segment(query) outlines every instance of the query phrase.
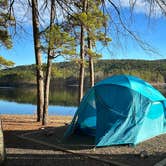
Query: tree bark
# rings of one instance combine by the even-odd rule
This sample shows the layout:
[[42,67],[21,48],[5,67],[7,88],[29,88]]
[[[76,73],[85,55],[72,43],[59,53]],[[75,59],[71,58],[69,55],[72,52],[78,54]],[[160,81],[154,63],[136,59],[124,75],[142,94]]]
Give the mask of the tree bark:
[[80,64],[80,68],[79,79],[79,104],[83,96],[84,82],[84,75],[85,71],[84,64],[84,56],[85,52],[84,47],[84,28],[85,27],[81,26],[81,32],[80,47],[80,62],[81,60]]
[[[89,64],[90,78],[90,87],[93,87],[94,85],[94,68],[93,57],[89,55]],[[91,50],[92,50],[92,43],[90,38],[88,34],[88,49]]]
[[49,54],[48,56],[47,63],[46,76],[44,90],[44,101],[43,114],[42,125],[47,125],[48,121],[48,114],[49,98],[49,94],[50,84],[51,74],[52,64],[52,60]]
[[41,45],[40,44],[39,26],[39,22],[38,9],[38,4],[37,0],[32,0],[32,18],[33,30],[34,46],[35,52],[36,68],[36,72],[37,88],[37,120],[38,122],[41,121],[43,110],[44,93],[43,88],[43,77],[42,64],[42,60],[40,48]]
[[[81,60],[80,66],[79,81],[79,96],[78,100],[79,100],[78,102],[80,103],[82,98],[83,98],[84,82],[84,75],[85,71],[84,62],[85,49],[84,48],[85,44],[84,40],[85,36],[84,34],[85,32],[85,28],[83,24],[83,22],[81,26],[80,46],[80,62]],[[85,12],[86,11],[87,1],[88,0],[84,0],[83,3],[83,7],[82,12]]]
[[[51,40],[52,39],[49,39],[48,54],[47,52],[48,56],[47,61],[46,76],[45,80],[44,93],[44,101],[43,114],[42,125],[47,125],[48,121],[48,112],[49,100],[49,96],[50,82],[51,76],[52,62],[51,51],[52,51],[50,46]],[[50,22],[50,34],[51,36],[52,27],[54,23],[55,15],[55,0],[51,0],[51,7]]]

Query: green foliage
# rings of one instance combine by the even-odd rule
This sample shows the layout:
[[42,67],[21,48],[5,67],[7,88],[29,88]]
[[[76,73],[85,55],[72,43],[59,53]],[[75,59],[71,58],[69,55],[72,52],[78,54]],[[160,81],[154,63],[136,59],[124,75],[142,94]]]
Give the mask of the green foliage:
[[18,86],[21,84],[23,85],[24,84],[34,84],[36,83],[35,70],[35,65],[31,66],[22,66],[6,69],[0,70],[3,72],[0,72],[0,81],[1,85]]
[[7,30],[0,28],[0,41],[1,45],[5,46],[7,49],[11,49],[12,47],[11,37],[10,36]]
[[[0,46],[3,46],[7,48],[7,49],[11,49],[12,47],[12,45],[11,36],[9,35],[8,28],[9,23],[12,19],[7,12],[8,2],[7,0],[1,0],[0,3]],[[5,67],[9,67],[14,65],[15,64],[11,61],[4,59],[1,55],[0,58],[0,68]]]
[[103,76],[101,77],[106,77],[115,74],[128,74],[137,76],[149,82],[165,82],[166,78],[166,65],[164,60],[154,61],[136,60],[110,60],[104,61],[105,60],[99,62],[96,66],[97,73],[99,71],[103,71]]
[[[116,74],[128,74],[132,75],[137,76],[149,82],[155,82],[153,83],[161,82],[161,83],[165,82],[166,78],[166,64],[165,60],[157,61],[132,60],[99,60],[95,65],[95,73],[96,81],[98,81],[105,78],[106,77]],[[36,83],[35,78],[35,65],[30,65],[32,66],[21,66],[3,70],[0,73],[0,85],[7,85],[10,83],[11,85],[28,84],[34,84]],[[52,83],[57,83],[65,85],[76,84],[77,84],[77,80],[79,76],[79,65],[77,64],[73,61],[69,62],[54,63],[52,67]],[[86,81],[89,76],[88,67],[86,69],[86,75],[85,73]]]
[[50,28],[46,29],[46,31],[44,33],[43,47],[43,51],[47,52],[48,48],[52,51],[52,57],[55,58],[60,55],[65,56],[69,56],[74,55],[76,54],[75,41],[73,37],[68,33],[64,31],[64,30],[61,26],[57,25],[53,25],[50,31]]
[[7,60],[1,56],[0,57],[0,67],[6,66],[4,67],[10,67],[14,65],[14,62]]
[[141,78],[149,82],[151,82],[158,83],[156,82],[162,83],[164,82],[164,78],[162,74],[157,71],[155,71],[152,73],[151,71],[147,70],[141,70],[143,69],[137,70],[134,69],[130,70],[114,70],[116,69],[112,70],[112,72],[108,72],[107,75],[105,72],[105,75],[110,76],[116,74],[124,74],[133,75]]
[[88,56],[93,57],[93,59],[97,59],[102,57],[102,55],[95,52],[91,49],[88,48],[87,51]]
[[7,12],[6,13],[8,5],[7,0],[1,0],[0,3],[0,13],[1,11],[0,16],[0,44],[4,46],[8,49],[12,48],[12,44],[11,37],[9,34],[8,29],[9,20],[10,21],[12,17],[11,18]]
[[[81,25],[82,27],[83,25],[86,30],[85,37],[86,41],[90,40],[92,44],[92,47],[94,47],[96,46],[96,42],[100,42],[102,45],[106,46],[112,39],[109,37],[107,35],[105,31],[106,27],[107,27],[108,17],[100,8],[101,6],[101,1],[99,0],[87,0],[87,5],[85,11],[83,9],[83,2],[81,1],[76,1],[75,4],[76,8],[76,12],[69,18],[70,22],[70,24],[72,24],[73,28],[74,26],[79,37],[80,35],[77,29],[79,29]],[[102,57],[92,48],[90,49],[92,50],[86,49],[86,54],[91,57],[96,59],[100,57]]]
[[51,72],[53,78],[63,78],[63,71],[58,68],[56,67],[58,66],[53,65]]

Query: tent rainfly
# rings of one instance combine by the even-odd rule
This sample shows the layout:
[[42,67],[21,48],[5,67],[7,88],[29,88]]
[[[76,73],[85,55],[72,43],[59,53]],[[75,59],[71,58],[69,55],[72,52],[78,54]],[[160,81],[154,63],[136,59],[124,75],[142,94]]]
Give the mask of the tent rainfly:
[[72,121],[65,134],[65,138],[75,132],[74,131],[78,130],[88,135],[91,135],[95,137],[95,142],[96,146],[105,146],[123,144],[131,144],[135,145],[145,140],[149,139],[158,135],[166,133],[166,100],[164,96],[157,90],[148,83],[139,78],[133,76],[127,75],[116,75],[105,79],[99,82],[93,87],[89,90],[83,98],[76,112]]

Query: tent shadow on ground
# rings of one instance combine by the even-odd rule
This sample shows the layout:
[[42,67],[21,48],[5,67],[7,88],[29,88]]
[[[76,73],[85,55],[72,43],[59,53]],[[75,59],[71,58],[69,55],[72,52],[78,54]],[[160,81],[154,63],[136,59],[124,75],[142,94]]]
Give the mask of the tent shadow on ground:
[[[42,130],[22,130],[8,131],[4,131],[4,135],[5,145],[7,148],[22,148],[27,149],[31,148],[36,149],[40,149],[41,146],[36,145],[35,147],[29,140],[29,144],[25,144],[25,140],[18,138],[17,136],[25,135],[27,138],[31,138],[51,144],[66,148],[66,149],[70,150],[74,150],[93,149],[95,145],[94,144],[95,142],[94,137],[89,136],[81,134],[74,134],[66,139],[64,139],[64,133],[66,130],[68,126],[62,126],[58,127],[47,127]],[[47,147],[43,145],[41,149],[47,149]]]

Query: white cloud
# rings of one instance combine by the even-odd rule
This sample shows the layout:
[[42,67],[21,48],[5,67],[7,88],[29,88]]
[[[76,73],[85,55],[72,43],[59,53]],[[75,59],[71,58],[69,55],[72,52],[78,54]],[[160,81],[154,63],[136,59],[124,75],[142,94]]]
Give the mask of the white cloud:
[[117,3],[118,1],[118,5],[119,5],[124,8],[129,8],[131,6],[130,3],[131,2],[132,4],[132,2],[134,3],[135,2],[134,8],[134,12],[138,13],[142,13],[147,15],[151,14],[152,17],[161,17],[162,15],[162,13],[160,7],[155,3],[151,5],[146,1],[144,0],[120,0],[116,1],[118,0],[114,1]]
[[[21,1],[19,0],[15,0],[14,5],[14,14],[18,23],[20,22],[21,23],[24,25],[31,25],[32,23],[32,10],[30,5],[29,7],[28,0]],[[38,0],[38,6],[40,13],[39,11],[40,16],[39,17],[40,23],[44,29],[45,26],[48,26],[49,21],[50,17],[50,5],[49,0],[46,8],[45,4],[45,0]],[[60,22],[63,18],[63,14],[62,14],[60,9],[58,8],[56,10],[58,19]]]
[[16,0],[14,3],[14,15],[16,18],[17,22],[21,23],[30,24],[31,22],[31,10],[27,1],[23,1],[21,2],[18,0]]
[[[27,25],[31,25],[32,23],[32,15],[31,6],[29,6],[28,1],[25,1],[15,0],[14,5],[14,14],[16,18],[17,21],[23,24]],[[44,27],[44,23],[45,24],[49,22],[49,12],[48,8],[46,9],[42,8],[44,0],[40,0],[39,2],[38,0],[39,4],[40,15],[39,20],[40,18],[40,22]],[[49,3],[48,6],[50,6]]]
[[[31,12],[31,8],[29,5],[27,0],[22,1],[18,0],[15,0],[14,5],[14,10],[15,16],[17,21],[24,23],[22,24],[31,25],[32,23],[32,19],[31,21],[32,16]],[[150,11],[150,7],[149,3],[145,0],[113,0],[113,1],[118,7],[125,8],[129,8],[130,6],[130,2],[134,2],[136,1],[134,8],[134,12],[137,13],[142,13],[148,15],[149,15]],[[41,12],[40,13],[40,22],[43,26],[49,22],[49,9],[43,10],[42,6],[44,1],[45,0],[39,0],[39,8]],[[161,10],[157,4],[156,4],[152,6],[152,10],[151,15],[153,17],[161,17],[162,15],[162,14]],[[58,12],[58,18],[61,19],[62,19],[62,14],[59,9]],[[108,0],[107,2],[106,0],[107,4],[109,4]],[[49,3],[48,6],[50,6]]]

